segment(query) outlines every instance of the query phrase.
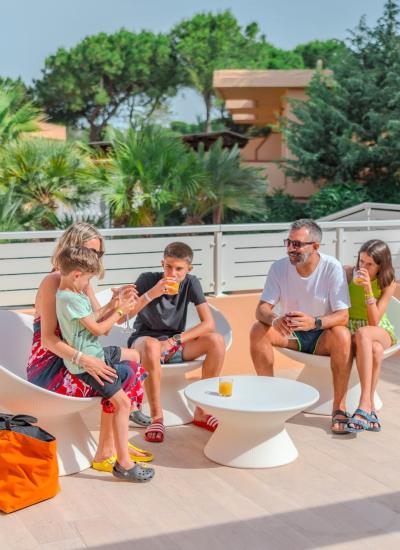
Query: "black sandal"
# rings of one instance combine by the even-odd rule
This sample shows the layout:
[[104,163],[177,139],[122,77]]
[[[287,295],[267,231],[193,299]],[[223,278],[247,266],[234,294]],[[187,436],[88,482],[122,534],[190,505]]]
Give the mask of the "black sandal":
[[149,467],[145,467],[140,464],[135,464],[135,466],[130,469],[126,469],[121,466],[117,461],[113,468],[112,473],[114,477],[127,481],[132,482],[145,482],[149,481],[154,477],[155,473],[154,468]]
[[132,412],[131,412],[129,416],[129,420],[135,424],[141,427],[147,427],[152,424],[151,423],[151,417],[146,415],[141,411],[140,410],[136,410]]
[[[349,415],[347,412],[340,409],[337,409],[332,413],[331,430],[333,434],[340,435],[347,434],[346,428],[349,420]],[[335,424],[343,425],[343,429],[342,430],[334,429]],[[337,416],[343,416],[346,418],[337,418]]]

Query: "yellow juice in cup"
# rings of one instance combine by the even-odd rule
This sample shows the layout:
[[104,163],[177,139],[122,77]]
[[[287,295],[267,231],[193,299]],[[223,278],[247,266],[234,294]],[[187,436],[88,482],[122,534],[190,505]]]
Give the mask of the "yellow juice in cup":
[[177,294],[179,292],[179,288],[180,284],[178,281],[172,281],[174,282],[169,282],[167,286],[168,290],[168,294],[173,295]]
[[219,395],[227,397],[232,396],[233,388],[233,381],[234,380],[221,378],[219,381]]

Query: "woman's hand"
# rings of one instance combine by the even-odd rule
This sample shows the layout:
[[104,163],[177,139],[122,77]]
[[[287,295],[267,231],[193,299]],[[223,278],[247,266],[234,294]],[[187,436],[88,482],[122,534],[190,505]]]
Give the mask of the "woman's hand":
[[102,386],[104,385],[103,379],[108,382],[113,383],[116,378],[118,378],[118,374],[114,368],[110,367],[102,360],[98,358],[93,356],[83,355],[81,358],[80,364],[85,370],[89,374]]
[[116,308],[117,308],[121,309],[124,314],[125,315],[129,315],[129,314],[134,308],[136,304],[137,299],[135,295],[135,297],[132,297],[132,296],[125,300],[123,299],[117,301]]
[[136,285],[132,284],[128,284],[117,288],[111,288],[111,289],[113,296],[110,302],[113,302],[113,305],[115,305],[116,300],[120,299],[125,300],[132,298],[138,299],[138,292],[136,288]]

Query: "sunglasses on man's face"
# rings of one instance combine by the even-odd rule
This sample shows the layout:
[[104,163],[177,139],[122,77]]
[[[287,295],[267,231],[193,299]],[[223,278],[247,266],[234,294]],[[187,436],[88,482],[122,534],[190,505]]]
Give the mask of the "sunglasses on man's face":
[[94,251],[97,255],[99,259],[103,257],[104,253],[104,251],[102,250],[98,250],[91,248],[90,249],[90,250]]
[[286,239],[284,239],[284,244],[287,249],[290,245],[291,246],[296,249],[298,249],[302,248],[307,245],[313,244],[316,242],[314,241],[310,241],[304,242],[297,240],[292,240],[288,238]]

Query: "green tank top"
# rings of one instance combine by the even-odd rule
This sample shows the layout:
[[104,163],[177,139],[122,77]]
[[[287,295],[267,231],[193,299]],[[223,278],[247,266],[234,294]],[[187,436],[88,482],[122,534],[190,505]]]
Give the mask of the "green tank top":
[[[360,285],[356,285],[352,279],[349,284],[349,293],[351,304],[349,311],[349,315],[350,319],[357,319],[368,320],[367,311],[367,306],[365,303],[365,296],[364,287]],[[378,283],[377,278],[371,281],[372,290],[374,297],[378,300],[381,295],[381,290]],[[386,318],[386,312],[381,319]]]

